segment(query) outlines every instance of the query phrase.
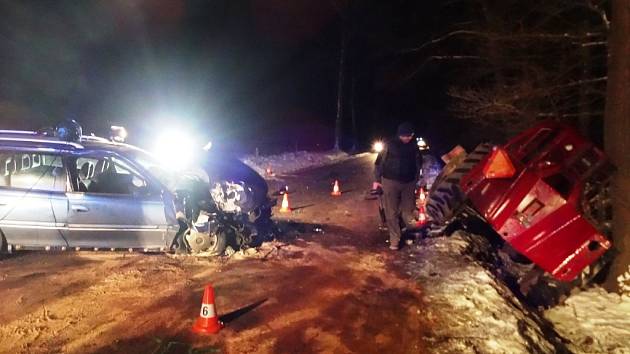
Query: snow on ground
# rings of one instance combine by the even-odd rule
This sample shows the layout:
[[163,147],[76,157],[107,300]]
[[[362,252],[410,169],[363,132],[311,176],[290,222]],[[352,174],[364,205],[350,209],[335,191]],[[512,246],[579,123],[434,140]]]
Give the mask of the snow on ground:
[[481,260],[490,247],[483,237],[457,230],[451,237],[430,238],[422,240],[419,244],[406,248],[398,262],[407,274],[422,285],[427,316],[434,323],[426,340],[433,345],[432,352],[440,353],[630,353],[630,296],[608,293],[599,287],[574,294],[562,305],[557,306],[542,313],[523,304],[504,283],[497,279]]
[[630,296],[608,293],[599,287],[570,296],[563,306],[559,306],[546,311],[545,317],[555,325],[557,331],[565,338],[571,341],[569,348],[575,353],[630,353]]
[[426,239],[402,252],[400,263],[408,275],[418,282],[423,289],[427,316],[433,324],[429,334],[426,339],[434,353],[558,353],[569,352],[548,321],[521,304],[508,288],[499,281],[475,259],[473,246],[469,240],[470,235],[458,230],[450,237],[443,237]]
[[364,156],[366,154],[350,155],[342,151],[309,152],[305,151],[299,151],[297,152],[289,152],[276,155],[262,156],[248,155],[241,158],[244,163],[253,168],[257,172],[266,178],[271,176],[267,176],[266,169],[270,168],[275,175],[282,175],[310,168],[319,167],[341,162],[348,159]]

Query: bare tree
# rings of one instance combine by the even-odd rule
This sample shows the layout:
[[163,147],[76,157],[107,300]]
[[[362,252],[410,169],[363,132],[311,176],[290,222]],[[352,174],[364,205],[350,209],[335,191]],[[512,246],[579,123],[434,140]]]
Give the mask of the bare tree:
[[584,127],[591,127],[590,121],[602,121],[605,96],[606,41],[608,21],[606,16],[597,5],[587,0],[577,1],[564,0],[524,2],[513,0],[498,2],[483,0],[467,0],[450,4],[465,4],[468,13],[453,30],[406,52],[422,54],[432,51],[430,57],[450,61],[456,74],[449,91],[452,100],[451,113],[461,118],[470,120],[479,126],[498,127],[506,133],[513,133],[541,119],[553,119],[573,122]]
[[343,131],[344,86],[345,76],[345,63],[346,55],[347,37],[345,29],[342,29],[342,37],[339,56],[337,95],[337,110],[335,124],[335,137],[334,150],[341,151],[341,142]]

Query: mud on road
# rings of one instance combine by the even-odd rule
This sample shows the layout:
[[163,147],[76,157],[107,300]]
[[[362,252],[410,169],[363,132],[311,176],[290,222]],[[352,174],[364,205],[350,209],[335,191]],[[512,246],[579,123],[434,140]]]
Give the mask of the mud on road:
[[[418,353],[426,351],[423,337],[426,331],[421,289],[394,264],[397,255],[386,249],[386,235],[377,231],[377,204],[364,199],[364,192],[371,182],[372,155],[365,155],[340,164],[302,172],[270,183],[272,191],[288,184],[293,214],[275,214],[283,233],[278,240],[264,244],[259,249],[220,258],[202,258],[161,254],[139,254],[91,252],[45,253],[36,252],[13,255],[0,261],[0,352],[5,353],[180,353],[305,353],[314,352],[347,353]],[[208,283],[215,285],[217,310],[227,325],[219,334],[208,337],[193,335],[190,329],[199,311],[203,287]],[[334,178],[341,182],[342,196],[334,198],[329,195]]]

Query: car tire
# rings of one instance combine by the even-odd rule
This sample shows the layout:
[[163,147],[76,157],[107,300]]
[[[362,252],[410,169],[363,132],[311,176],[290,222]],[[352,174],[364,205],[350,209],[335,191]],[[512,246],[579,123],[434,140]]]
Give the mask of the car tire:
[[211,244],[205,252],[207,252],[214,256],[220,256],[224,254],[226,250],[228,243],[228,236],[226,230],[220,230],[215,233],[210,235],[211,240]]
[[493,145],[486,143],[479,145],[458,165],[449,174],[444,170],[438,176],[429,193],[426,210],[431,219],[434,224],[442,225],[449,221],[456,211],[462,204],[465,198],[459,184],[463,176],[469,173],[475,165],[477,165],[490,151]]
[[189,233],[184,237],[191,254],[203,254],[211,256],[219,256],[224,254],[228,244],[228,233],[224,230],[217,230],[213,232],[197,232]]

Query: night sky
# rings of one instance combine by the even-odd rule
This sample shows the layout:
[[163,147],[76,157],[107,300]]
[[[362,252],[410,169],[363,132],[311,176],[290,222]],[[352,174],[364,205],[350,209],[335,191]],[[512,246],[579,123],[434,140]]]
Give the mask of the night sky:
[[439,2],[395,1],[339,1],[307,0],[291,1],[269,0],[188,0],[119,1],[0,1],[0,116],[3,128],[35,128],[67,118],[74,118],[81,122],[85,131],[105,135],[112,124],[126,125],[131,133],[130,141],[141,145],[160,129],[181,129],[203,135],[235,150],[250,151],[259,146],[263,153],[291,149],[328,149],[332,147],[336,104],[340,46],[343,32],[347,37],[344,147],[349,148],[353,142],[350,124],[353,80],[355,114],[359,124],[359,144],[365,149],[374,138],[390,135],[400,121],[409,120],[415,123],[419,134],[427,137],[431,144],[446,150],[464,133],[452,128],[452,120],[446,112],[449,69],[438,64],[425,62],[425,57],[401,53],[406,49],[426,41],[443,31],[445,15],[439,12]]

